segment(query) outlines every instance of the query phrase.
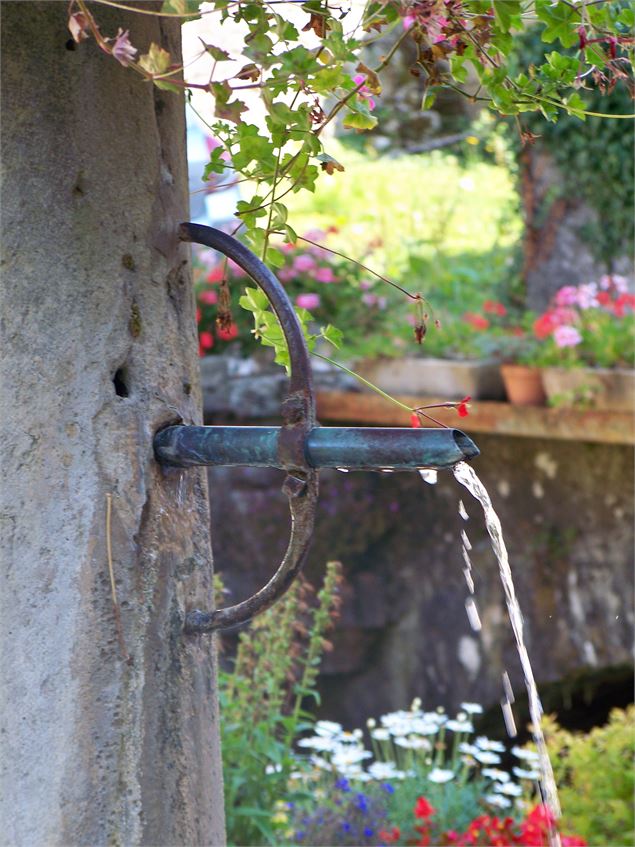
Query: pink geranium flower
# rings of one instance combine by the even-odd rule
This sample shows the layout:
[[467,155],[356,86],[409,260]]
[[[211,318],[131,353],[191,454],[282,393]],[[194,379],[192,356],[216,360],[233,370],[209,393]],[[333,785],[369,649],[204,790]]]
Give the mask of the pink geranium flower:
[[312,256],[305,254],[295,257],[293,264],[293,269],[298,272],[308,272],[314,269],[316,265],[314,258]]
[[[376,103],[369,88],[364,84],[363,84],[357,93],[357,96],[367,101],[368,108],[372,111],[375,107]],[[358,74],[353,77],[353,80],[357,86],[365,82],[366,78],[363,74]]]
[[573,347],[579,344],[583,340],[578,330],[574,327],[567,325],[561,325],[556,327],[553,333],[554,340],[559,348]]
[[336,281],[335,275],[330,267],[319,267],[314,274],[316,281],[327,284],[332,283]]
[[555,303],[559,306],[569,306],[577,304],[578,292],[577,287],[569,285],[570,286],[565,286],[559,289],[555,297]]
[[112,50],[113,57],[125,67],[135,60],[138,50],[133,47],[129,39],[129,30],[124,31],[119,27]]
[[299,295],[298,296],[295,302],[298,307],[310,310],[320,307],[320,296],[314,293],[308,293]]

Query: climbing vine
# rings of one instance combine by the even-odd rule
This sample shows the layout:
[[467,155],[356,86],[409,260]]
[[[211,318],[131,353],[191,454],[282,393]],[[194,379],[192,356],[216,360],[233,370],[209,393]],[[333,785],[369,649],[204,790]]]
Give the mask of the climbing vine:
[[[417,58],[410,69],[424,109],[430,108],[439,90],[448,87],[472,101],[482,101],[497,113],[515,116],[523,142],[533,137],[520,121],[524,113],[538,113],[545,122],[556,122],[562,115],[584,120],[589,116],[622,120],[633,118],[629,113],[606,115],[600,107],[588,109],[580,93],[584,90],[602,90],[630,81],[634,16],[631,8],[608,0],[392,0],[369,0],[360,17],[342,0],[212,0],[199,9],[199,0],[165,0],[159,12],[104,0],[70,0],[69,27],[75,43],[94,38],[101,50],[159,88],[176,92],[203,90],[214,100],[214,117],[209,127],[218,144],[209,157],[205,179],[232,169],[238,182],[244,182],[247,196],[238,202],[236,211],[242,238],[273,269],[283,266],[282,242],[297,243],[284,197],[302,190],[314,191],[321,172],[336,173],[345,169],[329,151],[324,131],[334,120],[353,132],[371,131],[378,123],[373,111],[382,90],[381,75],[405,39],[414,41]],[[228,59],[238,59],[218,44],[201,42],[201,51],[212,57],[212,70],[208,83],[190,83],[186,72],[162,46],[152,43],[143,54],[121,27],[115,35],[103,36],[98,21],[99,5],[190,20],[203,14],[216,15],[220,27],[229,20],[245,28],[241,56],[248,60],[235,74],[226,71]],[[515,38],[529,25],[535,26],[543,42],[554,47],[539,62],[520,69],[512,59]],[[266,308],[247,293],[242,301],[254,311],[256,335],[284,351]],[[425,337],[429,315],[421,292],[401,290],[413,303],[417,313],[413,334],[419,344]],[[258,93],[266,114],[264,125],[251,124],[243,94],[247,90]],[[364,62],[364,48],[381,37],[386,52],[373,67]],[[304,25],[300,29],[284,15],[291,4],[304,12]],[[221,296],[218,320],[222,326],[228,324],[227,295]],[[476,72],[476,84],[470,81],[469,66]],[[330,330],[330,340],[337,343],[339,335]]]
[[[544,122],[538,114],[526,115],[524,122],[526,130],[536,137],[536,145],[549,153],[560,167],[562,187],[549,196],[550,209],[557,208],[569,200],[582,201],[597,212],[596,219],[585,226],[584,239],[596,256],[612,271],[612,262],[633,251],[633,217],[624,211],[633,208],[635,179],[633,157],[634,123],[617,120],[590,120],[582,133],[576,117],[564,115],[556,122]],[[621,85],[605,78],[596,69],[595,74],[596,86],[581,93],[587,110],[619,114],[626,112],[631,108],[632,80],[625,70]],[[527,66],[544,61],[546,47],[532,27],[520,38],[516,39],[514,48],[518,63]],[[549,209],[535,209],[534,213],[539,219],[548,217]],[[521,138],[516,134],[516,153],[522,154]]]

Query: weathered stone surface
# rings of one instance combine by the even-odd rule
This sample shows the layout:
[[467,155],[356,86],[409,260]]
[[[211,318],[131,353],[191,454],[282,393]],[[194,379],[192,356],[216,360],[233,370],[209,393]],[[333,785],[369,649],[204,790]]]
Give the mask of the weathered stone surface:
[[[321,676],[322,716],[342,720],[348,727],[362,726],[368,716],[407,706],[416,695],[428,706],[455,708],[465,699],[495,705],[501,697],[501,672],[507,668],[517,693],[522,694],[523,684],[497,570],[478,504],[447,474],[440,474],[437,486],[425,485],[417,475],[322,472],[315,542],[306,572],[315,581],[328,559],[341,559],[345,568],[344,603],[333,639],[335,649],[326,655]],[[629,662],[633,629],[633,452],[631,447],[481,435],[476,439],[482,454],[473,464],[489,489],[503,524],[525,621],[529,650],[539,682],[556,681],[574,671],[593,670]],[[280,472],[221,468],[210,470],[213,491],[223,491],[223,497],[213,497],[211,507],[218,565],[235,602],[261,586],[277,565],[287,540],[288,520],[284,498],[276,493],[282,479]],[[465,611],[466,587],[459,534],[465,528],[471,541],[477,604],[483,625],[481,634],[471,630]],[[466,524],[458,515],[459,498],[464,502],[470,517]],[[249,526],[239,547],[234,542],[238,526]]]
[[[2,843],[9,845],[218,845],[223,843],[222,791],[213,666],[209,641],[183,638],[182,621],[186,605],[211,603],[211,556],[207,526],[206,480],[203,473],[164,474],[153,460],[152,437],[157,428],[173,420],[199,421],[200,400],[193,299],[185,249],[176,239],[176,226],[187,209],[183,103],[179,96],[154,89],[99,51],[93,39],[67,50],[66,3],[4,3],[2,7],[3,186],[2,363],[1,377],[2,439],[2,663]],[[179,26],[153,17],[95,8],[105,35],[129,27],[131,42],[143,52],[153,40],[179,56]],[[108,569],[105,519],[107,494],[112,495],[112,566],[121,613],[123,644],[119,644]]]
[[[221,414],[239,417],[248,417],[255,420],[279,416],[282,401],[286,395],[288,382],[284,369],[274,363],[271,357],[265,354],[257,359],[243,359],[229,355],[203,357],[201,361],[201,381],[203,392],[204,413],[206,417]],[[324,390],[356,390],[359,384],[354,378],[325,362],[316,359],[312,362],[315,387]]]

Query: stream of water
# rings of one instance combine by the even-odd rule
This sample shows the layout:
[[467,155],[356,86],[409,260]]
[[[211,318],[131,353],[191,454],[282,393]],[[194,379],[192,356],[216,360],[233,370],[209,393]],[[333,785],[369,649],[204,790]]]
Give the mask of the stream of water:
[[[556,818],[560,816],[560,806],[556,784],[542,728],[541,721],[543,711],[524,638],[523,627],[523,618],[514,585],[507,550],[504,542],[500,520],[493,508],[488,492],[470,465],[460,461],[453,469],[455,478],[467,489],[482,506],[487,529],[491,539],[492,547],[498,561],[501,580],[503,585],[508,612],[514,635],[526,686],[534,740],[538,751],[541,776],[541,789],[544,801]],[[514,699],[506,672],[503,679],[506,699],[503,703],[503,712],[508,730],[514,725],[510,705]],[[462,532],[464,556],[466,563],[465,573],[468,586],[473,585],[465,541]],[[560,840],[557,832],[550,832],[550,845],[560,845]],[[460,514],[467,520],[467,514],[461,502]],[[473,618],[469,620],[475,630]]]

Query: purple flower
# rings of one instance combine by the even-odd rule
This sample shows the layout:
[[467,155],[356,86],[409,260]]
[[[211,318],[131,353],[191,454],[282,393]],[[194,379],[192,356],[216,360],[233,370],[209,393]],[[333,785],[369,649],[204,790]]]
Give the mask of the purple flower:
[[300,294],[296,299],[296,306],[309,310],[317,308],[320,306],[320,296],[314,293]]
[[300,272],[307,272],[313,270],[315,267],[315,261],[312,256],[305,254],[297,256],[294,260],[293,265],[293,270]]
[[370,289],[373,285],[373,283],[369,281],[365,280],[361,280],[363,281],[360,281],[359,286],[362,290],[366,290]]
[[319,267],[314,274],[316,281],[323,283],[332,283],[336,281],[336,278],[333,271],[330,267]]
[[129,39],[129,30],[124,31],[119,27],[112,50],[112,56],[125,67],[135,60],[138,50],[133,47]]
[[364,293],[361,298],[362,302],[366,305],[370,307],[377,305],[378,299],[377,295],[370,293]]
[[368,810],[368,798],[362,793],[357,794],[356,803],[357,808],[365,814]]
[[575,327],[564,325],[556,327],[553,333],[554,340],[559,348],[573,347],[580,343],[582,339],[581,335]]

